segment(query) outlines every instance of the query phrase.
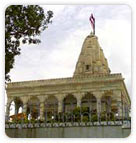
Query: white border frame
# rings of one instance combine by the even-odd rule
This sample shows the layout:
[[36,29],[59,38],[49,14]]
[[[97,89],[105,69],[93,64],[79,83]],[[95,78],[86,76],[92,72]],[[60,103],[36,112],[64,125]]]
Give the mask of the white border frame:
[[[0,115],[1,119],[0,126],[0,136],[1,142],[12,143],[28,143],[26,142],[32,143],[36,143],[38,142],[43,143],[47,142],[52,143],[70,143],[68,142],[75,143],[83,143],[81,142],[88,143],[92,142],[95,143],[128,143],[132,142],[131,143],[135,142],[135,136],[136,123],[135,125],[136,117],[136,110],[134,106],[136,103],[136,94],[135,96],[136,91],[136,87],[133,86],[136,84],[135,78],[136,80],[136,61],[136,53],[135,46],[136,48],[135,35],[135,27],[134,27],[136,24],[136,5],[134,0],[119,0],[121,1],[115,0],[92,0],[91,2],[88,0],[83,0],[85,1],[78,0],[78,2],[71,0],[65,2],[62,0],[56,0],[58,1],[52,0],[39,0],[37,3],[37,0],[30,1],[24,0],[23,0],[20,2],[17,0],[12,0],[12,2],[7,0],[2,0],[0,6],[0,21],[1,19],[0,28],[0,38],[1,36],[0,45],[1,45],[0,48],[0,75],[2,75],[0,79]],[[5,94],[4,78],[4,69],[5,65],[4,56],[4,49],[5,41],[4,43],[5,36],[4,38],[5,33],[4,29],[5,19],[4,21],[5,10],[8,5],[12,5],[10,4],[39,4],[37,5],[46,4],[126,4],[130,6],[132,10],[132,81],[132,93],[131,97],[132,105],[131,104],[132,112],[131,114],[132,118],[132,123],[131,134],[129,137],[125,138],[98,138],[100,139],[92,138],[77,138],[72,139],[68,138],[69,139],[64,138],[56,139],[52,139],[40,138],[42,139],[36,138],[23,138],[10,138],[5,135],[5,125],[4,127],[5,122],[4,120],[5,110],[4,106],[5,106],[4,98]]]

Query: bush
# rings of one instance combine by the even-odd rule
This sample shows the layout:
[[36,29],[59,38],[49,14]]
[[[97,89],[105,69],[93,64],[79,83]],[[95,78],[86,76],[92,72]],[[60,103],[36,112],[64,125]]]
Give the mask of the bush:
[[83,116],[82,122],[83,121],[84,122],[88,122],[89,120],[88,116]]
[[101,117],[101,121],[106,121],[106,115],[102,114]]
[[19,123],[19,124],[23,122],[22,120],[18,120],[17,123]]
[[26,117],[24,120],[24,123],[29,123],[29,121]]
[[113,113],[112,112],[111,121],[115,121],[115,117]]
[[81,115],[79,114],[77,115],[75,115],[75,122],[79,122],[81,119]]
[[80,113],[80,107],[76,107],[73,111],[73,115],[79,115]]
[[[103,112],[101,115],[101,121],[114,121],[115,120],[114,113],[109,113]],[[107,116],[107,117],[106,118],[106,116]]]
[[82,115],[84,113],[89,113],[89,111],[87,107],[82,107],[81,110]]
[[91,116],[91,121],[93,122],[98,120],[97,117],[97,115],[95,114]]
[[112,121],[114,121],[115,120],[114,113],[111,113],[111,112],[107,114],[107,120]]
[[32,119],[28,122],[33,123],[37,122],[36,121],[35,119]]

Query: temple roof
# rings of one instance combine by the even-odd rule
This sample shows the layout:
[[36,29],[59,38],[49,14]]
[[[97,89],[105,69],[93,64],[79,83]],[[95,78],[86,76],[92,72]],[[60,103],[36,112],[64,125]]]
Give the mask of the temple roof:
[[89,75],[106,74],[110,74],[110,71],[107,60],[104,55],[103,51],[99,44],[98,39],[95,35],[91,33],[91,34],[86,37],[83,43],[80,55],[79,56],[76,66],[75,71],[73,76],[86,75],[86,74]]

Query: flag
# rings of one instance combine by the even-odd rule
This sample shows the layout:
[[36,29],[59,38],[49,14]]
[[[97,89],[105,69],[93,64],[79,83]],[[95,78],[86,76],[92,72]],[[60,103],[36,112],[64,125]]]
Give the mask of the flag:
[[89,19],[91,23],[93,30],[94,33],[95,31],[95,17],[94,19],[93,15],[92,13]]

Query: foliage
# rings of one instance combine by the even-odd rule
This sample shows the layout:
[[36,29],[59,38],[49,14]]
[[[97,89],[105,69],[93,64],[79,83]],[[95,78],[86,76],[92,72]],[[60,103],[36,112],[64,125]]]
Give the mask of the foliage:
[[29,120],[29,122],[34,124],[35,122],[36,124],[36,119],[32,118],[34,119]]
[[82,121],[84,122],[88,122],[89,120],[88,116],[83,116]]
[[46,29],[48,24],[52,22],[51,19],[53,16],[53,12],[51,11],[47,11],[47,13],[45,16],[43,8],[37,5],[12,5],[8,7],[7,8],[5,12],[5,77],[6,81],[10,81],[9,71],[13,68],[15,60],[15,56],[20,55],[21,51],[20,46],[22,44],[28,43],[26,44],[36,44],[40,43],[40,39],[38,37],[41,33],[42,31]]
[[76,107],[73,111],[74,116],[75,115],[79,115],[80,113],[80,107]]
[[29,121],[26,117],[23,122],[25,123],[29,123]]
[[106,121],[106,116],[107,115],[103,114],[101,116],[101,121]]
[[86,107],[82,107],[81,109],[81,113],[89,113],[88,108]]
[[81,116],[82,115],[78,114],[76,115],[75,116],[75,122],[77,122],[81,121]]
[[114,113],[110,113],[110,119],[111,121],[115,121],[115,118]]
[[[83,121],[84,122],[88,122],[89,120],[89,112],[87,107],[83,107],[79,108],[81,107],[76,107],[73,111],[74,116],[75,114],[75,121],[77,122],[81,121],[81,117],[83,114],[82,122]],[[82,115],[81,115],[81,114],[82,114]]]
[[73,114],[75,114],[73,115],[80,114],[81,111],[82,115],[84,113],[89,113],[88,108],[86,107],[77,107],[73,110]]
[[97,114],[95,114],[91,116],[91,121],[93,122],[97,121]]
[[110,113],[103,112],[102,114],[101,112],[101,121],[106,121],[106,120],[110,121],[114,121],[115,120],[114,113],[110,112]]

